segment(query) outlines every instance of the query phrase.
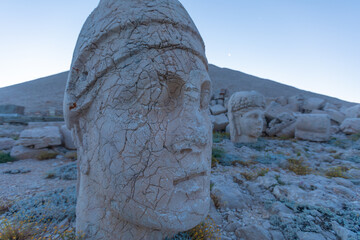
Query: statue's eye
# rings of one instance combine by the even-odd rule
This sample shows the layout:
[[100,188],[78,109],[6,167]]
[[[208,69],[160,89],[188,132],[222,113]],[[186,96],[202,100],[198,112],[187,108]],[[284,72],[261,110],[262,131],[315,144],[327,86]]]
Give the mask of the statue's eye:
[[209,105],[211,92],[210,85],[210,81],[206,81],[202,84],[201,88],[200,99],[200,108],[203,109],[207,109]]
[[161,87],[160,97],[159,97],[157,102],[157,106],[161,107],[165,107],[166,109],[170,111],[174,109],[177,105],[182,103],[181,102],[182,90],[184,85],[184,81],[180,78],[176,76],[172,75],[161,75],[160,79]]

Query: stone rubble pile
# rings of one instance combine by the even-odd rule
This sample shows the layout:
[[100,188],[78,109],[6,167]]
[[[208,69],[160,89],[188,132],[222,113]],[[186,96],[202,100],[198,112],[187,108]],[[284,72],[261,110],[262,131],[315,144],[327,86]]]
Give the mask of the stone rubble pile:
[[[323,99],[314,97],[306,98],[302,95],[298,95],[287,98],[283,96],[275,98],[266,98],[266,106],[263,112],[263,136],[287,138],[293,138],[318,142],[322,142],[330,140],[333,135],[341,132],[345,134],[353,134],[360,133],[360,104],[347,108],[330,103]],[[225,131],[230,133],[230,122],[229,115],[228,102],[230,98],[227,89],[221,89],[213,94],[210,103],[210,111],[214,131]]]
[[32,122],[25,126],[14,126],[10,124],[1,125],[0,132],[0,150],[6,153],[10,153],[10,156],[18,160],[29,159],[37,159],[42,156],[46,158],[46,156],[53,156],[54,159],[58,155],[63,155],[69,151],[75,150],[76,148],[72,140],[71,134],[63,122]]

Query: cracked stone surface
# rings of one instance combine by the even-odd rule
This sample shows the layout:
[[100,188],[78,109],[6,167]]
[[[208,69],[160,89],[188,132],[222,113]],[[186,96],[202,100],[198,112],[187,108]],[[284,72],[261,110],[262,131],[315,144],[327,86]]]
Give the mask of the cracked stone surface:
[[177,0],[116,0],[101,0],[98,6],[89,17],[83,27],[74,52],[73,60],[65,94],[64,109],[67,126],[71,129],[78,149],[79,165],[77,216],[76,222],[77,230],[86,233],[86,239],[161,239],[196,226],[208,215],[210,203],[211,125],[208,109],[211,85],[203,40],[187,12]]
[[230,133],[231,141],[237,143],[245,143],[256,142],[261,135],[263,130],[264,123],[264,119],[265,97],[262,95],[254,91],[244,91],[242,92],[237,92],[232,95],[229,100],[228,107],[228,115],[229,119]]

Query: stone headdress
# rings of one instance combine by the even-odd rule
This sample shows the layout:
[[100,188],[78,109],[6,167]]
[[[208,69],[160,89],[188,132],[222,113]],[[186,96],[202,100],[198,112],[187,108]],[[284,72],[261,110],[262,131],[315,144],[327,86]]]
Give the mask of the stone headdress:
[[265,100],[264,96],[255,91],[245,92],[237,92],[235,93],[230,97],[228,106],[231,112],[246,111],[246,112],[254,108],[265,108]]
[[75,49],[65,92],[64,105],[64,114],[67,125],[70,130],[76,123],[79,116],[86,111],[93,101],[97,94],[98,88],[94,87],[100,77],[126,59],[134,55],[154,49],[161,51],[165,51],[175,49],[182,49],[190,52],[199,57],[207,67],[204,43],[195,25],[186,11],[178,0],[101,0],[98,6],[91,14],[86,21],[79,36]]

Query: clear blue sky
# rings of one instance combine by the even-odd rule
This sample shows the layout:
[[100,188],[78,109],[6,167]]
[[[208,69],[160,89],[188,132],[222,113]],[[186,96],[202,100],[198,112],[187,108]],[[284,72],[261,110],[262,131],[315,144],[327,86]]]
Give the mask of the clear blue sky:
[[[200,31],[206,44],[208,60],[212,64],[237,70],[297,87],[303,89],[328,95],[351,101],[360,102],[360,0],[202,0],[180,0],[189,12]],[[0,87],[14,84],[65,71],[69,69],[73,51],[77,37],[83,23],[88,15],[100,0],[1,0],[0,5],[0,27],[1,31],[0,44]]]

